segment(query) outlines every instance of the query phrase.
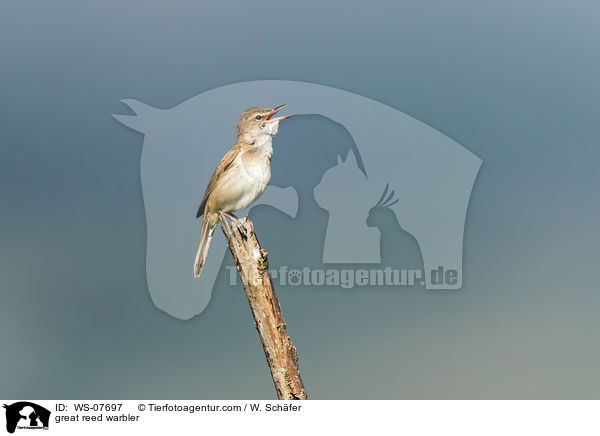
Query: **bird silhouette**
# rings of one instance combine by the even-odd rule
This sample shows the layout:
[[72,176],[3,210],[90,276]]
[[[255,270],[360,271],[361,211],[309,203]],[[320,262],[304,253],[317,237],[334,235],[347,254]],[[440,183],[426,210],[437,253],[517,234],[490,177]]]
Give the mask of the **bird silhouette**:
[[384,191],[376,204],[370,209],[366,222],[367,226],[372,227],[376,227],[380,232],[380,255],[382,264],[392,266],[397,269],[423,269],[423,261],[420,247],[415,237],[403,229],[398,220],[395,212],[391,207],[399,203],[399,198],[395,197],[395,190],[389,191],[389,184],[386,184]]

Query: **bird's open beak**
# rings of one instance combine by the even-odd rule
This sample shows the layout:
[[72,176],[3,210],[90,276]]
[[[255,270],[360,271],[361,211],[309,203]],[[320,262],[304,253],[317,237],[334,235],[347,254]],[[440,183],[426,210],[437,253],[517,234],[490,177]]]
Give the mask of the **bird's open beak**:
[[281,105],[272,110],[274,111],[272,111],[267,117],[266,120],[269,122],[278,122],[284,119],[291,117],[291,115],[273,118],[272,118],[278,111],[288,105]]

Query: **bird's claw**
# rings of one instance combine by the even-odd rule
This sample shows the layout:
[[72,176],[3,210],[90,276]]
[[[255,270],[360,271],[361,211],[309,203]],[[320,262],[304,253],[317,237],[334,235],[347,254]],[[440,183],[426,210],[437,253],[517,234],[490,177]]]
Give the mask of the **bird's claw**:
[[235,215],[221,211],[218,212],[224,217],[222,218],[228,217],[231,221],[231,222],[237,229],[244,239],[248,239],[249,234],[248,233],[247,229],[240,219],[235,216]]
[[242,222],[239,219],[235,218],[235,219],[231,221],[233,222],[244,239],[248,239],[248,233],[246,228]]

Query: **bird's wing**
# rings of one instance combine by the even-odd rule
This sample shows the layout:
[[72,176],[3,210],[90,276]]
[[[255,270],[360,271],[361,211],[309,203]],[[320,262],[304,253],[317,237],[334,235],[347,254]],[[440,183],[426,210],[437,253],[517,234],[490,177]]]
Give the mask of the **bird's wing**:
[[237,144],[229,150],[221,160],[215,171],[210,179],[203,198],[197,211],[196,218],[198,218],[203,215],[207,200],[209,196],[219,182],[231,167],[235,159],[240,152],[241,146]]

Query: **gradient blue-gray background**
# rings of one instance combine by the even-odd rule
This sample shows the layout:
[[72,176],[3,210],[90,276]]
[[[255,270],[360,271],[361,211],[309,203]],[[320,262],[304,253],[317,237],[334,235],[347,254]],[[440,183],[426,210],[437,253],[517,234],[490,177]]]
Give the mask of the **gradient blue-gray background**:
[[139,173],[142,136],[118,124],[109,114],[127,112],[118,100],[129,96],[159,107],[170,107],[205,90],[235,82],[260,79],[300,80],[337,87],[375,99],[420,119],[459,142],[484,160],[472,194],[465,232],[464,283],[462,291],[395,291],[387,289],[326,290],[283,288],[278,291],[291,335],[298,349],[303,377],[311,398],[598,398],[600,390],[600,350],[598,346],[600,295],[598,290],[600,114],[599,3],[591,1],[447,1],[341,2],[306,1],[293,3],[256,1],[248,2],[86,2],[4,1],[0,8],[0,398],[168,398],[273,398],[274,391],[245,297],[240,287],[217,289],[206,311],[190,321],[179,321],[158,310],[150,300],[145,281],[145,222]]

